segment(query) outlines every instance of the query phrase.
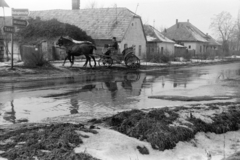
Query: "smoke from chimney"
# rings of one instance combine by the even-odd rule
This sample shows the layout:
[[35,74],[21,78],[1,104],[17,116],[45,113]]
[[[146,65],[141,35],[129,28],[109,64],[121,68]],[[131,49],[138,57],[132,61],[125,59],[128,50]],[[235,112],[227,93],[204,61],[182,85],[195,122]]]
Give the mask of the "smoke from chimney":
[[79,10],[80,8],[80,0],[72,0],[72,10]]

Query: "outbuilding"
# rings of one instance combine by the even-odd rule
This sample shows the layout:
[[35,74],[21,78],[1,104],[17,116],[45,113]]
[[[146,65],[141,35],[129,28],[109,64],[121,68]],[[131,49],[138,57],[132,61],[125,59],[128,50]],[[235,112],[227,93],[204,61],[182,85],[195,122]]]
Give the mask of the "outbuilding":
[[174,53],[174,44],[176,43],[165,36],[152,26],[150,25],[144,25],[144,29],[147,39],[147,54],[164,54],[173,55]]

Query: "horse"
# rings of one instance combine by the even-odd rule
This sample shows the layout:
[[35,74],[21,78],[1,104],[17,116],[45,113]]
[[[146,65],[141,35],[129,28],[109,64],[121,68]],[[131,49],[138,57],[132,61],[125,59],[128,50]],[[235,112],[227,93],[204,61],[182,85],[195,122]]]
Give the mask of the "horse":
[[56,43],[56,45],[61,46],[59,47],[64,46],[66,50],[67,56],[66,56],[62,65],[64,66],[66,59],[70,59],[69,60],[71,64],[71,68],[73,66],[74,62],[74,56],[78,56],[85,55],[86,59],[86,61],[84,65],[82,66],[86,67],[88,62],[89,62],[90,67],[92,68],[91,61],[91,57],[94,61],[94,67],[96,67],[96,63],[95,59],[93,55],[93,50],[96,50],[96,48],[91,42],[85,41],[84,41],[80,43],[75,43],[72,38],[64,37],[61,36]]

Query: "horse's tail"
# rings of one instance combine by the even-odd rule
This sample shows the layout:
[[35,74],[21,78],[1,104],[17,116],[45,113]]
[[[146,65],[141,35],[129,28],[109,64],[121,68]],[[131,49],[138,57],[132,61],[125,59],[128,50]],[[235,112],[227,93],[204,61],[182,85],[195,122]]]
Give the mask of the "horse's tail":
[[96,46],[94,45],[92,45],[93,49],[96,50],[97,50]]
[[92,56],[95,52],[95,50],[97,50],[96,46],[95,45],[91,45],[91,54]]

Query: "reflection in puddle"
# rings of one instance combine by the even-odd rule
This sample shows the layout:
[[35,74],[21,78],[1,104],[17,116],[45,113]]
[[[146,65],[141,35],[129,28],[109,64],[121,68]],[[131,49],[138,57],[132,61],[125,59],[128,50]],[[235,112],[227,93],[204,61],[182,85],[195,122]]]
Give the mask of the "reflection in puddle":
[[126,72],[116,71],[100,72],[83,76],[44,81],[32,82],[8,83],[0,86],[0,124],[5,123],[16,123],[24,119],[30,122],[36,122],[48,117],[52,117],[73,114],[78,114],[97,113],[111,113],[124,110],[133,109],[149,108],[189,104],[197,102],[190,102],[176,101],[153,99],[149,99],[148,96],[187,96],[191,97],[196,96],[221,96],[228,95],[240,97],[239,90],[240,86],[238,81],[227,81],[230,79],[236,79],[240,77],[239,64],[235,62],[234,64],[199,67],[171,68],[153,72],[142,73],[138,72]]
[[14,123],[16,122],[16,114],[15,116],[16,113],[14,109],[14,103],[13,105],[14,101],[13,99],[10,103],[11,103],[11,110],[9,111],[5,111],[3,117],[4,120],[7,121]]

